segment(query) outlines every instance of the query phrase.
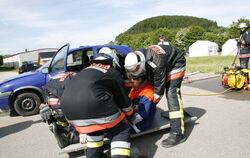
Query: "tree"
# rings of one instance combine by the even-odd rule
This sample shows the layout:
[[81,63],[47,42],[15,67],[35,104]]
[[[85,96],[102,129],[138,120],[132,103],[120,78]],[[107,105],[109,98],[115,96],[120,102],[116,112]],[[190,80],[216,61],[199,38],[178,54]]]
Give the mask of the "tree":
[[219,47],[219,50],[221,50],[221,46],[230,38],[239,38],[239,30],[238,25],[242,22],[250,23],[250,19],[240,19],[236,22],[232,22],[232,23],[229,27],[225,27],[217,26],[217,23],[213,21],[207,19],[187,16],[159,16],[147,19],[146,19],[137,23],[125,32],[120,34],[116,38],[116,44],[122,44],[127,45],[133,49],[136,49],[142,47],[146,47],[153,44],[157,44],[159,41],[159,35],[163,34],[166,36],[166,40],[172,45],[183,51],[187,49],[193,43],[198,40],[208,40],[217,43]]
[[239,30],[240,32],[239,28],[239,24],[243,22],[247,23],[249,27],[250,21],[250,19],[240,19],[236,22],[232,22],[232,23],[226,31],[226,37],[227,35],[228,39],[233,38],[239,38]]
[[0,55],[0,66],[3,65],[3,57],[4,56]]
[[191,26],[199,26],[203,28],[208,29],[211,27],[218,27],[216,22],[207,19],[189,16],[156,16],[158,17],[154,17],[143,20],[137,23],[127,30],[125,33],[130,34],[136,34],[148,32],[151,32],[161,28],[174,29],[179,28],[177,29],[185,28]]
[[196,41],[199,40],[203,40],[203,34],[205,33],[205,29],[199,26],[193,26],[189,27],[189,29],[186,35],[186,40],[185,44],[186,48],[188,45],[188,47]]
[[185,42],[186,40],[187,33],[189,30],[189,28],[182,28],[184,29],[180,29],[177,33],[175,37],[175,41],[174,45],[180,49],[180,50],[184,50],[186,46]]
[[176,43],[176,45],[179,49],[183,51],[185,50],[192,44],[196,41],[198,40],[202,40],[203,39],[203,35],[205,31],[202,27],[198,26],[192,26],[187,28],[181,29],[177,32],[175,39]]

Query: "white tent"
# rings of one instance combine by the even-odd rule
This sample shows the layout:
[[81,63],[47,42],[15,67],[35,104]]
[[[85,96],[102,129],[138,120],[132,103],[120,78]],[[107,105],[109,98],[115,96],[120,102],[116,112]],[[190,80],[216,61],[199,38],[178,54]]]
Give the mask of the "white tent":
[[222,51],[221,55],[225,56],[230,55],[236,55],[237,53],[237,43],[235,39],[230,39],[226,41],[222,46]]
[[191,57],[206,56],[217,55],[218,51],[218,44],[215,43],[210,41],[204,40],[198,40],[192,44],[189,48],[189,56]]

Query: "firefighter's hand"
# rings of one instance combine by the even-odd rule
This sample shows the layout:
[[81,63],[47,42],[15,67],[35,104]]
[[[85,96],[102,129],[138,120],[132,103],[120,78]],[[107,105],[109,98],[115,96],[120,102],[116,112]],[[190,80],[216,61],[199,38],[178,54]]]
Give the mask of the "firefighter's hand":
[[82,144],[86,144],[87,142],[87,135],[85,134],[79,134],[80,142]]
[[143,119],[140,114],[139,115],[136,111],[132,116],[128,118],[129,122],[132,124],[137,124],[137,123],[142,121]]
[[153,103],[157,104],[161,99],[161,96],[155,93],[154,92],[154,96]]
[[52,115],[52,111],[48,105],[44,106],[43,105],[40,109],[40,114],[41,118],[45,121],[43,122],[48,122],[48,121]]
[[135,104],[137,105],[133,105],[134,110],[135,112],[139,111],[139,106],[141,105]]
[[241,42],[239,38],[236,38],[235,40],[237,43],[237,47],[240,47],[241,46]]

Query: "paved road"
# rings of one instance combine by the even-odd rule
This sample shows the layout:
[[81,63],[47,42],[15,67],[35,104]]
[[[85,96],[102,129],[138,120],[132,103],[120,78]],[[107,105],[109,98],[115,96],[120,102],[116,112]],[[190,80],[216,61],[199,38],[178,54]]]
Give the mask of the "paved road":
[[[184,84],[182,88],[184,105],[187,111],[199,117],[195,124],[187,125],[186,130],[186,135],[188,138],[186,142],[175,147],[169,148],[162,148],[160,144],[163,139],[167,137],[168,132],[167,130],[159,132],[139,138],[134,139],[132,143],[140,149],[149,158],[181,158],[233,158],[237,157],[244,158],[249,158],[250,152],[249,148],[250,144],[250,119],[249,115],[250,111],[250,91],[230,91],[224,94],[213,96],[189,96],[190,93],[203,95],[204,94],[210,94],[216,92],[223,91],[219,77],[210,79],[199,81],[188,84]],[[61,158],[68,157],[68,155],[58,155],[59,149],[53,136],[48,130],[48,126],[41,121],[39,115],[28,117],[14,117],[4,116],[0,117],[0,158],[21,158],[19,157],[31,158],[35,157],[40,158],[48,157],[53,158]],[[160,102],[158,106],[163,108],[166,101],[165,99]]]

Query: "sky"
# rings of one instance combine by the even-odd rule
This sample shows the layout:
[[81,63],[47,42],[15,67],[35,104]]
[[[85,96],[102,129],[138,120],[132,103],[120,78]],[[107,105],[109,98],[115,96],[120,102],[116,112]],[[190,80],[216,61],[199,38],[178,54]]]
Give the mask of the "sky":
[[66,43],[70,43],[71,48],[86,45],[105,44],[114,40],[116,36],[128,29],[138,22],[147,18],[164,15],[182,15],[199,17],[211,20],[216,21],[218,25],[227,27],[234,22],[241,18],[250,19],[249,0],[180,0],[176,1],[170,0],[126,0],[122,1],[116,0],[0,0],[0,55],[11,54],[22,52],[26,49],[31,50],[43,48],[59,48]]

